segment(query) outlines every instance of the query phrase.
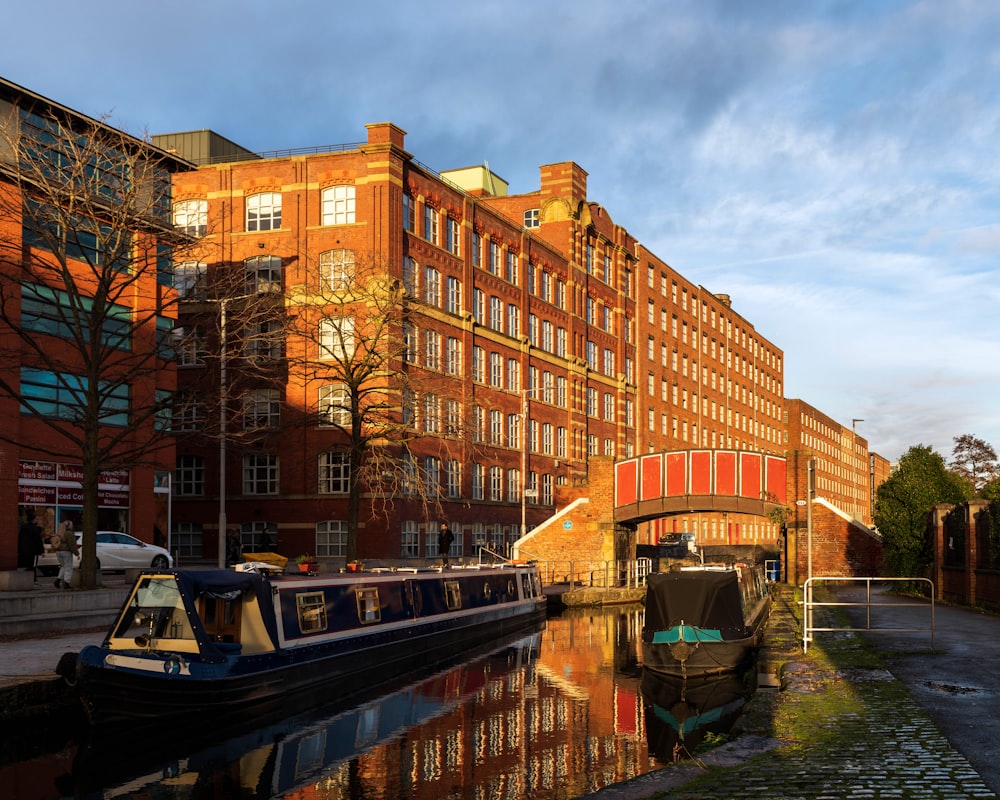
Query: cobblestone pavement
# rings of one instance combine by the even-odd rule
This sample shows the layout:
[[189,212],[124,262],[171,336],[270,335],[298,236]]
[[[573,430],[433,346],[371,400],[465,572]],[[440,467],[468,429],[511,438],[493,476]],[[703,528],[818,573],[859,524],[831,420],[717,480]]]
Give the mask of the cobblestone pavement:
[[855,634],[838,634],[825,655],[810,648],[809,657],[790,649],[781,670],[782,691],[757,694],[748,706],[764,706],[756,721],[751,720],[741,736],[736,728],[731,741],[691,760],[606,788],[587,797],[593,800],[684,800],[766,798],[770,800],[853,800],[994,798],[998,796],[950,741],[904,685],[874,656],[857,654],[864,648]]

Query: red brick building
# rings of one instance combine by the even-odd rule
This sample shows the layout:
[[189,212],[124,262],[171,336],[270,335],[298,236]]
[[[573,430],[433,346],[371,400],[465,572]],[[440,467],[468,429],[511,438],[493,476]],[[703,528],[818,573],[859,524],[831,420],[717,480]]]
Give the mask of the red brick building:
[[[462,425],[430,425],[418,459],[437,486],[435,508],[397,496],[389,513],[370,513],[359,532],[361,558],[435,558],[439,520],[447,520],[457,535],[452,557],[474,557],[481,545],[504,551],[519,536],[585,492],[593,458],[614,459],[677,449],[751,450],[779,455],[805,447],[819,456],[820,485],[833,502],[864,521],[870,515],[871,479],[866,441],[818,412],[791,411],[784,399],[784,353],[734,310],[732,300],[687,279],[646,248],[587,194],[587,173],[572,161],[542,166],[538,191],[511,195],[503,178],[480,166],[435,173],[405,151],[405,133],[391,123],[370,124],[366,142],[308,151],[255,155],[209,131],[158,136],[153,141],[203,165],[196,171],[176,175],[174,200],[182,224],[202,226],[204,261],[182,268],[202,272],[220,264],[265,274],[269,292],[280,287],[287,311],[298,318],[315,312],[306,301],[327,270],[363,263],[376,264],[422,302],[412,318],[413,355],[406,368],[426,389],[417,400],[434,403],[422,418],[462,419]],[[315,412],[323,386],[295,371],[293,354],[315,350],[317,343],[301,339],[287,342],[281,383],[253,396],[274,435],[266,445],[227,444],[224,499],[229,523],[240,528],[245,547],[256,547],[267,530],[285,555],[317,551],[328,558],[344,555],[344,484],[329,480],[330,457],[343,443],[320,423],[296,427],[289,422]],[[178,453],[174,534],[185,555],[212,558],[218,549],[219,444],[207,439],[183,443]],[[693,532],[703,544],[775,544],[781,526],[762,517],[694,511],[642,525],[637,540],[653,543],[665,532]],[[242,411],[234,411],[228,427],[238,430]],[[232,380],[244,381],[236,358]],[[189,373],[181,357],[181,384]]]
[[[103,398],[101,440],[122,442],[105,450],[108,460],[123,459],[113,468],[101,459],[96,514],[97,528],[125,531],[152,543],[158,530],[166,537],[169,515],[169,477],[175,464],[171,441],[164,437],[155,449],[141,456],[143,442],[156,440],[161,428],[149,411],[175,388],[175,370],[161,348],[175,317],[168,242],[159,234],[170,229],[170,172],[191,166],[115,129],[0,78],[0,306],[0,371],[5,389],[0,395],[0,413],[4,428],[0,443],[0,516],[9,521],[0,534],[0,570],[12,569],[17,561],[18,522],[30,511],[46,533],[68,518],[79,527],[85,515],[83,488],[85,456],[76,445],[90,375],[100,368],[103,383],[121,385]],[[85,174],[99,186],[107,213],[100,220],[81,211],[68,212],[58,182],[64,175],[81,175],[79,161],[88,158],[101,164]],[[126,216],[114,200],[131,189],[113,190],[121,172],[130,172],[124,184],[137,189],[141,183],[159,196],[151,217],[130,229],[115,228]],[[50,183],[32,187],[30,170],[42,162]],[[88,186],[74,197],[75,209],[87,208]],[[80,332],[97,319],[99,333]],[[111,259],[117,259],[117,274],[108,274]],[[141,174],[144,165],[154,165],[154,173]],[[115,154],[101,160],[102,147]],[[109,255],[117,236],[118,252]],[[61,235],[62,247],[52,245]]]

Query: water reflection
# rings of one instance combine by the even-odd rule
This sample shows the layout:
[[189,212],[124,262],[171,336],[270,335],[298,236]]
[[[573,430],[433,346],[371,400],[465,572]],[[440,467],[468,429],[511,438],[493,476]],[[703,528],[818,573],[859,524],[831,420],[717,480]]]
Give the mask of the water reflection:
[[[46,800],[67,795],[83,798],[166,798],[173,800],[284,798],[291,800],[386,800],[390,798],[500,800],[574,798],[652,770],[672,760],[679,734],[691,745],[695,722],[706,718],[711,697],[690,690],[676,696],[650,686],[638,662],[641,607],[572,611],[549,619],[544,628],[463,663],[345,707],[328,706],[292,715],[291,709],[269,722],[258,718],[227,734],[205,723],[213,742],[197,745],[196,731],[173,731],[135,741],[85,741],[46,756],[47,761],[33,766],[50,771],[57,784],[36,780],[32,794],[14,795],[19,800]],[[0,785],[4,782],[7,768],[0,768]]]
[[644,671],[640,680],[640,691],[644,702],[647,736],[650,749],[660,761],[667,762],[689,758],[710,735],[727,733],[740,714],[748,693],[745,675],[739,673],[691,678],[670,677]]

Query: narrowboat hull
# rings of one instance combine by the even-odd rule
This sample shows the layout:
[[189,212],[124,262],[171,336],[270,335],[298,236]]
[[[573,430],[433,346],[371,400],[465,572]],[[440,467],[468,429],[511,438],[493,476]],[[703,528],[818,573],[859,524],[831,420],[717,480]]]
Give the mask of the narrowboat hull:
[[[258,707],[280,704],[306,692],[317,698],[342,699],[409,672],[435,665],[458,653],[536,625],[545,617],[545,602],[533,566],[501,570],[435,570],[424,573],[377,573],[269,579],[259,575],[243,576],[230,588],[223,570],[209,584],[180,578],[180,570],[142,574],[102,646],[84,648],[77,658],[77,689],[91,723],[103,726],[166,721],[196,715],[201,719],[216,719]],[[153,608],[149,586],[178,590],[164,606],[171,612],[169,628],[147,621],[143,610]],[[232,625],[213,625],[218,594],[229,606],[219,606],[219,614],[230,614]],[[492,583],[503,591],[481,591]]]
[[649,576],[647,587],[645,621],[642,636],[643,667],[660,675],[683,678],[691,676],[719,674],[736,670],[752,659],[759,645],[770,611],[770,599],[760,567],[742,567],[720,568],[691,568]]

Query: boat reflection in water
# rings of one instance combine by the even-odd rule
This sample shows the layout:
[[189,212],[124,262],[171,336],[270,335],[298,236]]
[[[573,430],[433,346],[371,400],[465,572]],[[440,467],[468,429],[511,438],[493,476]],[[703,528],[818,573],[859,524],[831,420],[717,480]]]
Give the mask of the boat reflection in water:
[[[658,736],[648,737],[646,724],[660,724],[640,694],[641,606],[566,610],[525,634],[497,642],[487,651],[457,653],[447,669],[413,674],[360,697],[338,698],[338,705],[292,708],[288,705],[246,720],[226,734],[208,714],[191,726],[144,727],[141,732],[81,742],[75,762],[69,749],[34,760],[15,800],[55,800],[67,796],[87,800],[168,798],[172,800],[233,800],[279,798],[286,800],[435,800],[454,798],[561,800],[587,795],[615,782],[626,781],[674,760],[668,746],[663,758],[652,752]],[[0,783],[6,790],[5,767],[0,766]],[[61,791],[48,788],[54,777]]]
[[[362,781],[360,757],[372,749],[469,704],[471,700],[498,694],[503,683],[532,665],[540,651],[541,631],[519,637],[490,654],[345,709],[301,713],[262,728],[244,718],[244,730],[256,726],[256,730],[192,750],[189,742],[185,754],[163,764],[162,755],[182,731],[174,726],[162,741],[144,728],[143,735],[153,737],[132,753],[129,749],[138,743],[103,737],[98,730],[78,755],[73,781],[79,796],[111,797],[148,797],[155,786],[155,796],[168,796],[174,799],[224,798],[298,796],[295,790],[322,782],[330,788],[340,783],[345,792],[311,792],[311,796],[338,797],[382,797],[377,780],[360,795],[350,791],[351,784]],[[157,760],[148,773],[112,776],[108,773],[142,760],[141,750],[151,751]],[[406,752],[400,752],[400,777],[406,772]],[[448,753],[442,753],[442,768],[448,765]],[[116,789],[102,789],[110,783],[117,783]]]
[[710,734],[726,734],[739,716],[748,696],[747,673],[725,673],[720,675],[683,678],[663,675],[643,669],[639,685],[645,708],[646,731],[650,752],[662,762],[667,763],[690,757]]

